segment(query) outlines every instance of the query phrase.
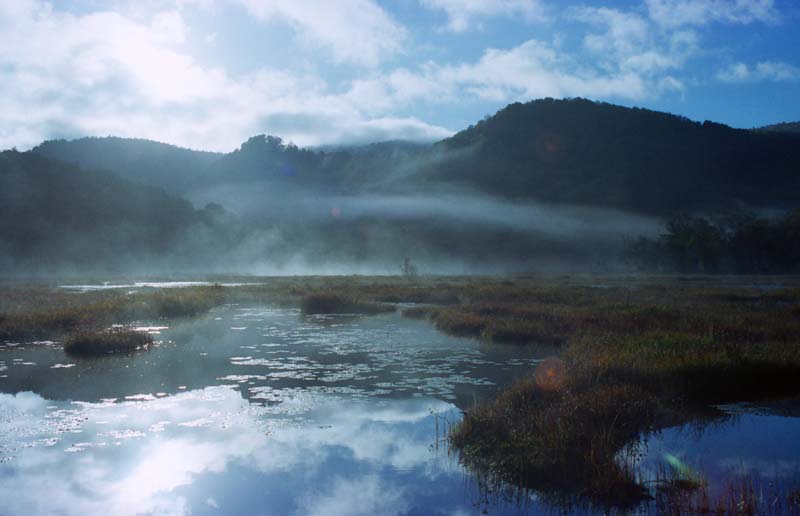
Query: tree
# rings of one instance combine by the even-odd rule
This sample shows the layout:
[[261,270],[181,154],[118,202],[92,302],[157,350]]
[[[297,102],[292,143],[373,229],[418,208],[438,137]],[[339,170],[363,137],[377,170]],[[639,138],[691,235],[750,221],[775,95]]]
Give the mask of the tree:
[[410,257],[406,256],[403,261],[403,262],[400,266],[401,273],[406,277],[416,277],[418,274],[418,270],[416,266],[412,262]]

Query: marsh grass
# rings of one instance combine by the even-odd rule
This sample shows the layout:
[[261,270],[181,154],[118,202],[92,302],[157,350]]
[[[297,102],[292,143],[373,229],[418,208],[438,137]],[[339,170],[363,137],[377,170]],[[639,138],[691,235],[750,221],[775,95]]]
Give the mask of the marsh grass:
[[537,388],[531,378],[517,383],[491,403],[480,405],[467,412],[462,422],[453,429],[450,438],[453,445],[464,451],[464,457],[473,467],[498,474],[506,481],[518,486],[544,491],[568,492],[580,495],[602,493],[606,500],[622,501],[643,498],[645,493],[630,471],[616,460],[616,452],[646,429],[659,411],[657,400],[649,394],[629,385],[605,385],[590,393],[567,389],[560,392],[547,392]]
[[[28,299],[22,290],[6,294],[3,305],[9,310],[0,315],[0,339],[4,341],[43,338],[61,338],[66,335],[83,332],[96,332],[117,323],[126,323],[142,319],[154,320],[179,317],[196,316],[225,301],[226,297],[225,288],[214,286],[204,287],[190,287],[179,289],[147,289],[130,294],[123,292],[108,292],[77,294],[65,294],[57,290],[52,290],[52,297],[47,298],[34,291]],[[9,298],[18,298],[18,303],[11,303]]]
[[654,499],[654,505],[658,514],[705,515],[717,516],[734,515],[750,516],[793,515],[800,515],[800,499],[798,491],[788,488],[792,484],[786,478],[775,481],[768,481],[748,475],[738,475],[725,482],[721,489],[713,493],[708,483],[667,476],[658,479]]
[[628,290],[528,289],[512,289],[509,303],[495,288],[479,302],[441,309],[432,318],[437,327],[449,333],[495,341],[535,344],[561,344],[566,379],[557,390],[545,390],[532,379],[519,381],[493,400],[467,411],[461,423],[455,426],[449,439],[468,466],[517,486],[542,491],[570,492],[604,504],[628,506],[650,495],[615,457],[639,436],[668,426],[694,420],[712,404],[788,396],[800,393],[800,322],[797,289],[766,293],[732,289],[715,291],[703,288],[656,286]]
[[69,355],[84,357],[94,357],[117,353],[130,353],[148,348],[153,342],[152,336],[146,333],[122,328],[115,328],[110,330],[97,332],[80,332],[69,336],[64,343],[64,351]]
[[[198,315],[221,303],[264,303],[300,307],[304,314],[344,313],[375,314],[394,310],[396,302],[425,304],[404,309],[402,316],[429,319],[442,332],[486,341],[560,348],[565,380],[545,389],[533,379],[524,380],[491,402],[472,408],[452,430],[449,440],[470,467],[508,483],[556,493],[567,492],[618,506],[635,503],[647,494],[628,467],[614,458],[640,435],[674,424],[690,421],[707,412],[709,404],[800,394],[800,288],[786,288],[767,291],[729,284],[734,280],[722,278],[603,278],[519,276],[515,277],[454,277],[442,278],[340,277],[272,278],[258,285],[143,290],[130,295],[122,291],[70,295],[47,287],[13,287],[0,289],[0,339],[7,340],[100,331],[114,323]],[[746,285],[750,280],[737,277],[736,281]]]

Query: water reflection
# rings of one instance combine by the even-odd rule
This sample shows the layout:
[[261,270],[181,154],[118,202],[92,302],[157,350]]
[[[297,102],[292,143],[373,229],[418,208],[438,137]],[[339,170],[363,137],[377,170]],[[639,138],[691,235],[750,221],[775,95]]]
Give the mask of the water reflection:
[[169,394],[221,384],[235,386],[250,400],[262,402],[277,402],[283,399],[330,393],[347,394],[351,396],[430,396],[455,402],[459,407],[469,407],[478,399],[495,391],[498,386],[530,373],[545,353],[514,347],[482,346],[474,341],[450,337],[439,333],[428,322],[405,319],[396,314],[357,318],[326,316],[303,318],[297,310],[229,306],[217,309],[201,319],[174,323],[171,328],[158,327],[157,344],[151,351],[131,356],[113,356],[100,359],[66,359],[57,343],[1,344],[0,352],[0,392],[32,391],[51,399],[71,399],[89,401],[143,394]]
[[4,501],[4,514],[350,514],[454,514],[475,512],[473,504],[465,490],[465,475],[444,450],[435,448],[434,418],[458,417],[454,405],[430,398],[369,401],[331,397],[300,417],[275,418],[268,407],[248,403],[239,392],[227,387],[211,387],[154,400],[95,403],[52,402],[32,393],[0,394],[0,457],[0,496]]
[[795,416],[798,402],[776,404],[777,411],[768,406],[757,407],[742,405],[722,407],[728,416],[707,424],[688,424],[667,429],[646,440],[646,453],[639,463],[641,477],[652,479],[665,472],[682,477],[692,477],[708,485],[710,495],[721,495],[732,479],[745,478],[758,483],[782,483],[800,486],[800,441],[796,440],[800,432],[800,418],[785,414],[786,407],[793,407]]
[[[390,315],[366,318],[326,317],[304,318],[295,310],[232,306],[213,311],[206,317],[158,328],[158,345],[146,353],[86,360],[66,358],[57,342],[7,343],[0,346],[0,389],[9,394],[0,394],[0,494],[7,514],[473,514],[482,505],[469,477],[438,442],[437,432],[460,417],[458,406],[468,406],[519,376],[531,373],[539,358],[520,348],[486,348],[475,341],[446,337],[426,323]],[[491,509],[501,514],[518,512],[517,506],[499,504]]]
[[[145,353],[85,360],[66,357],[58,342],[0,343],[0,439],[0,513],[11,515],[46,514],[327,514],[517,514],[554,511],[534,493],[488,491],[438,445],[443,427],[458,420],[462,411],[518,377],[530,374],[551,351],[498,346],[444,336],[426,322],[404,319],[396,314],[368,317],[301,317],[297,310],[227,306],[198,319],[172,323],[140,322],[157,333],[158,345]],[[762,408],[726,408],[737,413],[733,425],[670,428],[650,440],[641,466],[644,476],[659,472],[668,456],[713,480],[733,470],[754,473],[766,479],[798,477],[800,421]]]

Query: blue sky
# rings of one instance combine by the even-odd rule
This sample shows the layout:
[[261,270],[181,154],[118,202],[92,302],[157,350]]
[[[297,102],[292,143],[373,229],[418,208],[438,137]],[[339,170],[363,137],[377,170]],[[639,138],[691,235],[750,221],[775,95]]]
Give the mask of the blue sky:
[[359,143],[389,139],[435,140],[459,130],[512,102],[544,97],[581,97],[672,112],[698,120],[708,119],[743,128],[800,118],[800,3],[790,0],[636,0],[611,2],[558,0],[82,0],[72,1],[0,0],[0,131],[0,148],[27,148],[47,138],[114,135],[149,138],[194,148],[230,151],[251,135],[269,132],[301,145]]

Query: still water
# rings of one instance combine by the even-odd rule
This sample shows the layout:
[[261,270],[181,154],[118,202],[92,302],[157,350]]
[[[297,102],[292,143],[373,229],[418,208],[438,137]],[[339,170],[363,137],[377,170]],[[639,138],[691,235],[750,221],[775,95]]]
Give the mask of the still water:
[[0,349],[0,455],[0,515],[49,514],[475,514],[485,508],[504,515],[526,510],[515,501],[488,501],[440,441],[445,427],[460,418],[460,411],[514,379],[530,373],[540,357],[519,348],[486,347],[474,341],[444,336],[426,322],[405,319],[396,314],[364,318],[343,316],[303,317],[297,310],[231,306],[216,309],[205,317],[152,328],[159,345],[138,355],[76,360],[65,356],[58,343],[5,343]]
[[[552,513],[554,509],[539,501],[535,493],[489,492],[449,454],[442,435],[468,408],[519,377],[530,374],[547,352],[493,345],[441,335],[428,322],[405,319],[396,314],[367,317],[335,316],[303,317],[297,310],[225,305],[198,319],[162,323],[142,322],[159,342],[152,350],[133,355],[85,359],[68,358],[57,342],[0,343],[0,515],[62,514],[263,515],[439,515]],[[800,434],[798,419],[740,411],[736,419],[747,431],[726,424],[699,432],[670,429],[650,441],[645,467],[656,467],[667,452],[697,466],[725,467],[724,460],[763,461],[758,470],[768,474],[777,461],[752,447],[743,455],[741,444],[749,439],[770,439],[787,475],[800,455],[793,437]],[[775,432],[764,433],[764,419]]]

